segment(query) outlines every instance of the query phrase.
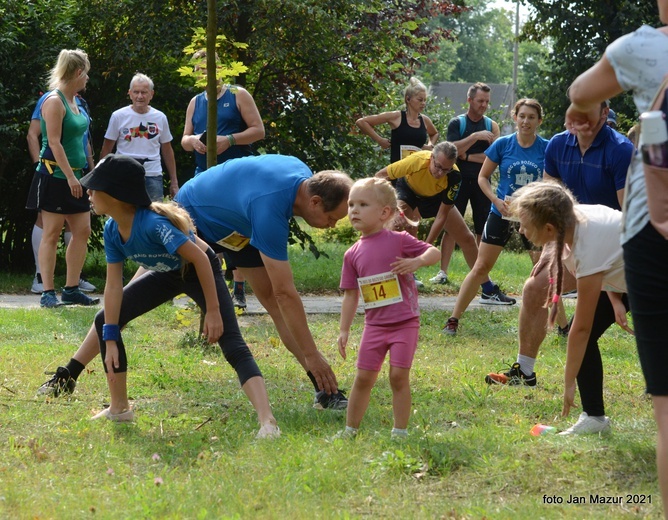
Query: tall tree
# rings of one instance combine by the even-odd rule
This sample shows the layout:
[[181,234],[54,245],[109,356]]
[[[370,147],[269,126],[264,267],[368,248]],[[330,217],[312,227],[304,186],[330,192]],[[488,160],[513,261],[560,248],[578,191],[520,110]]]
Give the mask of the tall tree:
[[[542,126],[555,133],[563,128],[563,116],[568,104],[566,93],[568,86],[577,76],[595,63],[603,54],[607,45],[619,37],[634,30],[644,23],[654,25],[659,23],[655,1],[617,0],[570,0],[566,9],[562,3],[551,0],[524,0],[534,11],[532,18],[524,25],[522,37],[539,42],[548,41],[552,47],[547,69],[543,71],[546,80],[535,85],[535,96],[546,105],[548,116]],[[615,110],[630,119],[636,118],[635,109],[629,95],[625,95],[615,100]]]

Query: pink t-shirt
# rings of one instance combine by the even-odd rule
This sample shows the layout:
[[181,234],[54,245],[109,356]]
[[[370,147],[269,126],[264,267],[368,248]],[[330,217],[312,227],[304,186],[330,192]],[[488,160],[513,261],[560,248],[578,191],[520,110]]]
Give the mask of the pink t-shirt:
[[[417,239],[405,232],[397,232],[384,229],[372,235],[362,237],[344,254],[340,289],[358,289],[358,278],[381,274],[391,271],[390,264],[396,261],[397,257],[406,258],[411,258],[419,256],[429,249],[430,245]],[[419,316],[418,293],[412,274],[398,275],[403,301],[389,305],[365,310],[365,323],[372,325],[383,325],[394,324],[414,318]]]

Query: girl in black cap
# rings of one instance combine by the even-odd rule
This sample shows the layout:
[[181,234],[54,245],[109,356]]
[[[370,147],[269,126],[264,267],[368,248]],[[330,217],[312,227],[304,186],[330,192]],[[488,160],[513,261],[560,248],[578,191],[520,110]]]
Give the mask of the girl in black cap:
[[[110,406],[93,417],[123,422],[133,420],[134,412],[128,401],[126,385],[127,360],[120,330],[130,321],[182,293],[191,297],[205,312],[203,332],[209,342],[218,342],[227,360],[236,371],[243,389],[256,410],[261,426],[257,436],[261,438],[279,436],[280,432],[272,413],[262,375],[247,345],[241,336],[233,306],[217,257],[203,241],[195,236],[193,223],[187,212],[174,203],[152,203],[145,189],[143,166],[131,157],[111,154],[103,159],[93,171],[81,179],[81,184],[87,189],[92,206],[96,213],[111,216],[104,228],[105,252],[108,266],[103,310],[96,315],[95,324],[111,396]],[[124,289],[122,283],[122,266],[125,258],[131,259],[149,271],[135,277]]]

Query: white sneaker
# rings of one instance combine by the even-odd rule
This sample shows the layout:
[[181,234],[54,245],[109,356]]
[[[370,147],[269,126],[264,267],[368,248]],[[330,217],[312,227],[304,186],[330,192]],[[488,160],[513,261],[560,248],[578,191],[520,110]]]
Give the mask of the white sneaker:
[[417,277],[415,273],[414,272],[413,277],[414,281],[417,288],[419,288],[424,287],[424,283],[420,280]]
[[40,274],[36,274],[33,281],[31,288],[31,292],[35,294],[40,294],[44,291],[43,286],[42,280]]
[[569,428],[559,433],[559,435],[572,435],[602,433],[607,433],[610,429],[610,422],[609,417],[605,416],[601,419],[596,417],[590,416],[585,412],[582,412],[577,422]]
[[447,274],[443,270],[439,270],[439,271],[435,277],[429,279],[430,283],[441,284],[445,284],[448,282],[448,278]]
[[92,292],[96,291],[96,287],[92,284],[83,278],[80,278],[78,287],[80,291],[85,292]]

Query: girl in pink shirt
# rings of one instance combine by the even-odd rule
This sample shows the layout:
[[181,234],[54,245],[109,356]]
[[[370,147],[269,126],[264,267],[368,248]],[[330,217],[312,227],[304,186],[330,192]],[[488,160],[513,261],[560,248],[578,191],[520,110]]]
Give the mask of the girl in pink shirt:
[[361,233],[361,238],[345,253],[340,288],[345,291],[342,305],[338,345],[340,353],[345,360],[350,329],[361,292],[365,310],[365,326],[360,343],[356,375],[349,399],[345,431],[339,436],[350,437],[355,436],[368,406],[371,393],[388,350],[390,354],[390,383],[393,395],[394,426],[392,436],[406,436],[411,404],[409,373],[417,346],[419,323],[418,294],[412,275],[418,268],[437,263],[440,259],[440,250],[405,233],[388,230],[397,212],[397,197],[389,181],[377,178],[369,178],[356,181],[350,192],[348,204],[348,216],[353,227]]

